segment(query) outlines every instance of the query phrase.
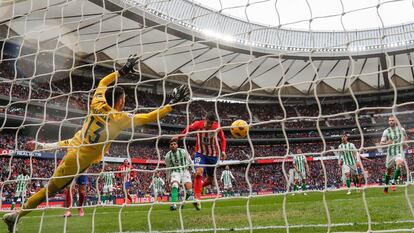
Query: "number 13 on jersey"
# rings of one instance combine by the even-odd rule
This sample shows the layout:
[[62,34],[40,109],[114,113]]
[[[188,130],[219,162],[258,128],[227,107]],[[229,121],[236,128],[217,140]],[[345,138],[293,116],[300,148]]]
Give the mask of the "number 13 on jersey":
[[89,122],[85,132],[85,138],[87,138],[89,143],[91,144],[99,142],[99,140],[101,137],[102,132],[105,130],[105,126],[104,123],[101,122],[96,119],[95,116],[91,116],[89,120]]

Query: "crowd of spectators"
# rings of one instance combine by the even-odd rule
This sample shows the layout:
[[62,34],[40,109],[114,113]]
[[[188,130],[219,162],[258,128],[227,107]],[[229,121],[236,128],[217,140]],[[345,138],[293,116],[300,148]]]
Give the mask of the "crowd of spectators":
[[[217,111],[222,125],[230,125],[235,119],[252,119],[252,123],[259,123],[255,128],[266,128],[281,127],[282,120],[287,128],[316,128],[316,117],[320,116],[319,127],[330,127],[348,125],[355,125],[357,121],[364,127],[387,121],[382,113],[391,113],[394,100],[390,98],[386,99],[378,97],[376,100],[360,98],[358,100],[359,111],[353,99],[349,98],[339,102],[319,100],[321,104],[311,103],[299,103],[286,101],[286,103],[252,102],[247,105],[243,103],[226,101],[216,101],[193,100],[188,107],[189,111],[186,115],[186,106],[179,106],[173,115],[168,116],[162,119],[162,123],[183,126],[187,124],[187,117],[191,121],[201,118],[206,111]],[[29,111],[13,103],[17,101],[47,102],[46,106],[59,106],[69,110],[67,117],[65,111],[49,113],[48,109],[46,117],[42,108],[30,108],[31,116],[42,119],[60,121],[71,117],[70,113],[72,109],[87,111],[93,93],[99,81],[74,75],[54,81],[52,78],[50,83],[38,82],[36,78],[31,81],[19,81],[26,76],[19,74],[15,75],[14,62],[6,60],[0,64],[1,78],[8,80],[0,82],[0,95],[5,100],[11,97],[15,98],[7,108],[8,114],[23,115]],[[168,97],[147,91],[142,91],[134,85],[124,85],[127,94],[126,109],[144,111],[142,108],[154,108],[161,105]],[[402,121],[409,120],[410,111],[414,110],[414,104],[406,104],[395,107],[394,112],[407,112],[400,115]],[[397,98],[397,104],[407,103],[414,100],[414,95],[405,95]],[[197,97],[197,92],[192,95]],[[286,112],[285,116],[282,107]]]
[[[288,146],[290,151],[294,148],[300,147],[304,153],[308,153],[314,156],[329,155],[333,155],[341,141],[337,140],[333,141],[325,141],[325,148],[322,141],[298,142],[291,142],[287,146],[286,143],[268,144],[253,144],[252,147],[247,143],[237,144],[228,144],[227,149],[227,157],[234,160],[245,160],[260,157],[281,157],[286,155]],[[158,141],[154,139],[147,140],[127,141],[114,141],[111,145],[107,156],[114,157],[126,158],[155,159],[162,158],[168,151],[168,141]],[[26,136],[20,133],[17,136],[10,132],[3,131],[0,135],[0,149],[21,150],[29,150],[27,142],[36,139],[31,136]],[[381,137],[368,137],[364,139],[364,143],[361,147],[361,140],[357,139],[352,141],[361,152],[367,152],[370,150],[374,150]],[[192,155],[194,152],[194,141],[186,141],[185,147]],[[38,136],[37,141],[42,142],[54,142],[58,141],[47,138],[43,136]],[[183,142],[179,142],[180,146],[184,146]],[[54,134],[55,138],[58,136]]]

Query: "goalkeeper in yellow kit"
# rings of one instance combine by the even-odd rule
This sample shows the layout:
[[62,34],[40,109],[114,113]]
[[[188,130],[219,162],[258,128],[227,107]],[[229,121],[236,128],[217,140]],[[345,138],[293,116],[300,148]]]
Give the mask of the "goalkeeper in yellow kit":
[[[119,70],[108,75],[101,80],[94,94],[90,108],[90,112],[83,126],[68,143],[68,150],[62,162],[57,168],[49,181],[47,186],[30,197],[21,210],[10,213],[3,216],[3,220],[8,226],[8,231],[13,232],[20,218],[24,216],[48,198],[52,197],[71,183],[76,174],[83,173],[91,164],[100,162],[110,146],[112,140],[116,139],[119,134],[125,129],[143,125],[154,122],[163,117],[172,111],[172,104],[187,100],[189,96],[189,90],[187,86],[183,85],[175,89],[172,94],[172,98],[169,104],[149,113],[141,114],[133,114],[122,112],[125,102],[125,93],[123,88],[117,86],[107,87],[112,83],[120,76],[125,76],[131,71],[137,62],[138,58],[130,56],[125,65]],[[65,145],[58,142],[58,146]]]

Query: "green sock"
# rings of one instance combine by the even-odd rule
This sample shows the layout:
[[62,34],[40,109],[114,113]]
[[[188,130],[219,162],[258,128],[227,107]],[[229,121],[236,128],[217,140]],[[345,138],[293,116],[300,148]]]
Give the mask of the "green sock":
[[301,187],[302,191],[306,191],[306,184],[302,184]]
[[171,194],[172,202],[177,202],[178,200],[178,189],[177,187],[173,187],[172,190]]
[[13,203],[12,201],[11,210],[13,210],[14,209],[15,205],[14,201]]
[[351,181],[348,177],[346,180],[346,185],[349,189],[351,186]]
[[104,205],[106,201],[106,195],[103,195],[101,199],[101,201]]
[[393,178],[393,179],[395,183],[398,179],[400,175],[400,168],[398,168],[394,171]]
[[387,185],[388,185],[390,180],[390,176],[387,174],[384,175],[385,183]]
[[298,191],[298,188],[296,184],[293,186],[293,191]]

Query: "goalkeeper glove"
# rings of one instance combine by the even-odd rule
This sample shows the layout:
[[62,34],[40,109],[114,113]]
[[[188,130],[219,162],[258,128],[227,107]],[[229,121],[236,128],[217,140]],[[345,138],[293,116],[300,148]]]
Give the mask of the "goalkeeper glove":
[[127,60],[127,61],[122,68],[118,70],[118,73],[122,76],[126,75],[131,71],[132,71],[134,66],[138,63],[139,57],[136,56],[136,54],[132,55],[130,55]]
[[169,104],[174,104],[185,101],[189,100],[190,92],[190,91],[187,85],[184,84],[176,88],[174,88],[171,94],[172,99],[170,100]]

